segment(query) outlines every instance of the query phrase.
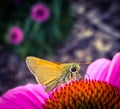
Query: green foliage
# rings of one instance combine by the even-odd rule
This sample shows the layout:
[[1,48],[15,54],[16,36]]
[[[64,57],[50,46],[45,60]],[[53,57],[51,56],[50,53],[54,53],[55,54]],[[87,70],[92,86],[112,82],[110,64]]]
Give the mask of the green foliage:
[[[15,1],[16,0],[10,0],[9,2],[5,2],[5,1],[0,4],[0,15],[1,13],[0,22],[0,30],[1,36],[4,36],[1,38],[1,42],[3,43],[16,53],[22,58],[24,58],[29,55],[37,56],[40,57],[44,57],[47,53],[47,55],[51,55],[55,54],[55,48],[60,45],[63,44],[70,31],[71,26],[72,28],[73,17],[71,13],[71,9],[70,4],[68,1],[68,0],[65,1],[61,0],[29,0],[31,1],[18,0],[21,3],[17,3],[17,0]],[[31,7],[37,3],[43,3],[50,8],[50,15],[49,19],[44,22],[40,23],[37,22],[32,19],[31,20],[30,13]],[[22,28],[22,29],[24,33],[24,38],[21,44],[17,45],[13,45],[8,42],[7,37],[9,37],[8,32],[11,27],[16,25]]]

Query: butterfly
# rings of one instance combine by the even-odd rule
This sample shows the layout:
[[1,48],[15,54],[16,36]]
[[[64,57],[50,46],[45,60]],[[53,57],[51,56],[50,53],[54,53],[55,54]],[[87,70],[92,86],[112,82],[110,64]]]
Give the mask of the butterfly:
[[40,83],[42,85],[46,86],[46,87],[45,91],[48,92],[52,90],[56,87],[62,83],[65,83],[70,80],[78,78],[76,79],[78,80],[82,80],[82,76],[79,73],[81,66],[80,67],[79,63],[66,63],[52,62],[45,60],[35,57],[31,56],[28,56],[26,59],[26,63],[29,69],[35,77],[39,84]]

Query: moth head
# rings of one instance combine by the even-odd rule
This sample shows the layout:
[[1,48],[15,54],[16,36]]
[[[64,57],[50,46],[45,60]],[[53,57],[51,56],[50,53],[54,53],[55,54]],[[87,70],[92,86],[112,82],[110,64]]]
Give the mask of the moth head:
[[70,67],[69,71],[73,74],[76,73],[77,74],[80,70],[80,65],[76,63],[73,63]]

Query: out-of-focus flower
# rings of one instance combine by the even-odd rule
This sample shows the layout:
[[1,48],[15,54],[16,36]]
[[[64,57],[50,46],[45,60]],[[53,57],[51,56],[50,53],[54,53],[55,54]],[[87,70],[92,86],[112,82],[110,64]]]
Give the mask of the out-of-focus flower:
[[11,44],[15,45],[19,45],[23,40],[23,35],[24,35],[23,31],[20,27],[16,26],[12,27],[9,31],[8,36],[8,40]]
[[38,4],[33,5],[31,9],[31,18],[36,21],[40,23],[45,22],[47,19],[48,21],[48,19],[50,16],[50,10],[46,5],[41,3],[36,3]]
[[[52,91],[48,93],[44,92],[45,90],[44,86],[31,84],[29,85],[20,87],[10,90],[3,95],[0,99],[0,109],[7,109],[15,107],[17,109],[23,109],[21,108],[30,109],[37,109],[35,108],[41,109],[45,108],[46,109],[55,109],[59,107],[59,108],[72,109],[79,109],[77,108],[86,109],[94,109],[98,108],[103,109],[119,109],[120,105],[120,95],[119,82],[118,84],[119,79],[120,79],[118,75],[120,67],[119,64],[120,60],[119,55],[120,57],[120,53],[117,53],[114,57],[112,61],[105,59],[100,59],[92,63],[89,67],[87,71],[87,73],[89,76],[89,81],[88,79],[87,81],[85,76],[85,80],[73,81],[70,82],[58,87]],[[97,61],[97,66],[96,64]]]
[[85,79],[96,80],[104,81],[109,83],[113,85],[118,87],[120,90],[120,52],[119,52],[113,57],[112,61],[109,60],[104,58],[100,59],[97,60],[90,65],[89,66],[86,73],[87,75],[86,74]]

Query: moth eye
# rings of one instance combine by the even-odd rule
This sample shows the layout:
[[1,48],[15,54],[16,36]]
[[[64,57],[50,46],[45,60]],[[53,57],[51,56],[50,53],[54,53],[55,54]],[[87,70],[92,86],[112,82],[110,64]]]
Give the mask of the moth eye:
[[76,67],[71,67],[70,71],[73,72],[77,71],[76,70]]

